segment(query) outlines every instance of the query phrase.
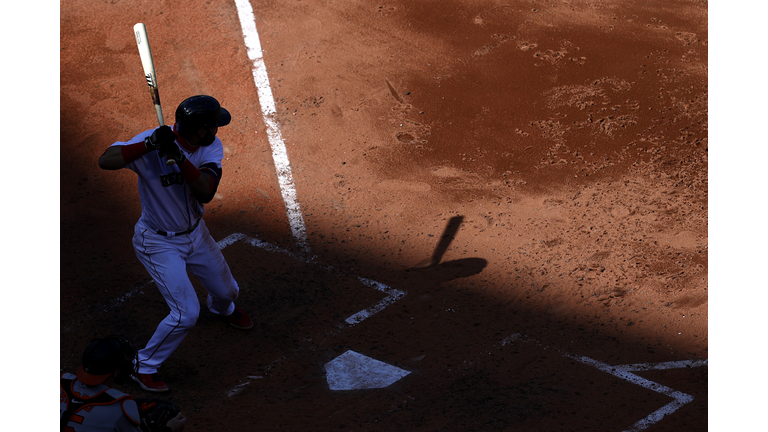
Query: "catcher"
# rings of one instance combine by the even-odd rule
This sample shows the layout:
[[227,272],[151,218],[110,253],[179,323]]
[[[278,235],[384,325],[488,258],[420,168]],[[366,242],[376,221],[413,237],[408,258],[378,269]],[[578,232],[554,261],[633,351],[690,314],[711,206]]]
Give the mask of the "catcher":
[[84,352],[82,362],[76,374],[66,373],[60,377],[60,431],[65,432],[89,432],[106,431],[129,432],[182,432],[187,419],[173,403],[160,399],[134,399],[129,395],[109,387],[112,382],[122,384],[136,369],[137,352],[131,341],[119,334],[102,338],[94,339]]

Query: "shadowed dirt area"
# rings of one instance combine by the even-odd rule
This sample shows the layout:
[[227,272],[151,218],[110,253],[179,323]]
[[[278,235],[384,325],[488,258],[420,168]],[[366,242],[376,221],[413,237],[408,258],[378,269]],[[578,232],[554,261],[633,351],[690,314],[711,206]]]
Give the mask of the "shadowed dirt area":
[[[132,31],[135,22],[147,24],[167,124],[180,101],[194,94],[212,94],[233,114],[232,123],[218,131],[225,148],[222,181],[215,199],[206,206],[206,223],[217,242],[236,234],[264,242],[233,241],[223,251],[242,290],[238,302],[257,323],[250,332],[231,329],[204,309],[196,327],[159,372],[172,389],[163,396],[177,403],[188,417],[187,431],[259,430],[456,431],[628,430],[674,398],[580,362],[583,356],[610,366],[708,359],[708,2],[481,0],[427,1],[251,1],[259,37],[307,235],[309,256],[299,250],[291,229],[234,0],[197,2],[91,1],[61,1],[61,311],[61,371],[74,373],[89,339],[119,331],[143,346],[169,310],[133,251],[130,238],[141,210],[133,171],[100,171],[96,160],[108,146],[157,125]],[[635,372],[639,377],[693,397],[678,409],[641,427],[649,431],[707,430],[707,365]],[[411,372],[384,389],[331,391],[323,366],[349,349]],[[388,297],[370,281],[405,294],[354,325],[344,320]],[[130,382],[119,388],[136,396],[148,394]],[[195,280],[203,305],[206,292]]]

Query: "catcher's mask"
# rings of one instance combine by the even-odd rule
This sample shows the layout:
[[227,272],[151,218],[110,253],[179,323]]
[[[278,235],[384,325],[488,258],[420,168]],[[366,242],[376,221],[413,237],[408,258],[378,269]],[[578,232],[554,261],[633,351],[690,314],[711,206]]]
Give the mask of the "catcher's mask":
[[137,351],[129,339],[121,335],[113,335],[93,340],[84,352],[81,365],[76,374],[78,380],[87,385],[97,385],[102,383],[118,369],[122,372],[115,377],[115,382],[122,383],[132,373],[134,373],[137,366]]
[[231,116],[229,112],[221,106],[219,102],[214,98],[206,95],[197,95],[188,98],[181,102],[176,111],[175,115],[176,123],[178,127],[178,133],[184,137],[188,137],[202,129],[209,129],[228,125],[231,120]]

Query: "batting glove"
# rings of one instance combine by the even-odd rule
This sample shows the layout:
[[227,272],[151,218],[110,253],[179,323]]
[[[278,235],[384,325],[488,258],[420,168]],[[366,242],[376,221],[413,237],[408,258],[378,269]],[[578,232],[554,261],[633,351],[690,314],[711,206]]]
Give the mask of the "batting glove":
[[152,151],[160,149],[162,145],[167,143],[174,144],[176,136],[172,129],[168,126],[162,126],[154,130],[151,136],[145,138],[145,146],[148,151]]
[[166,155],[168,159],[172,159],[179,165],[183,164],[186,159],[186,157],[178,146],[174,141],[161,143],[158,153],[161,157]]

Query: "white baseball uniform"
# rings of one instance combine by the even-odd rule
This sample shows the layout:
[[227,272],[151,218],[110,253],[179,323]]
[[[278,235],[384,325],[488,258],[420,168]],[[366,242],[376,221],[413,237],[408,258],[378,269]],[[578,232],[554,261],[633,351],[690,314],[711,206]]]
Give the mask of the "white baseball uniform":
[[[138,352],[138,374],[153,374],[176,349],[197,321],[200,311],[200,307],[196,292],[188,276],[187,270],[196,276],[207,290],[207,307],[212,313],[225,316],[232,314],[239,292],[239,288],[218,246],[210,234],[202,218],[205,208],[195,197],[176,165],[167,165],[165,156],[160,157],[157,151],[152,151],[125,165],[137,174],[142,213],[134,229],[133,245],[137,256],[154,280],[170,309],[170,313],[159,325],[144,349]],[[178,145],[188,160],[201,171],[211,173],[217,185],[221,174],[223,151],[222,143],[217,136],[211,145],[194,148]],[[127,142],[116,142],[111,146],[120,146],[141,142],[153,133],[154,128],[139,134]]]

